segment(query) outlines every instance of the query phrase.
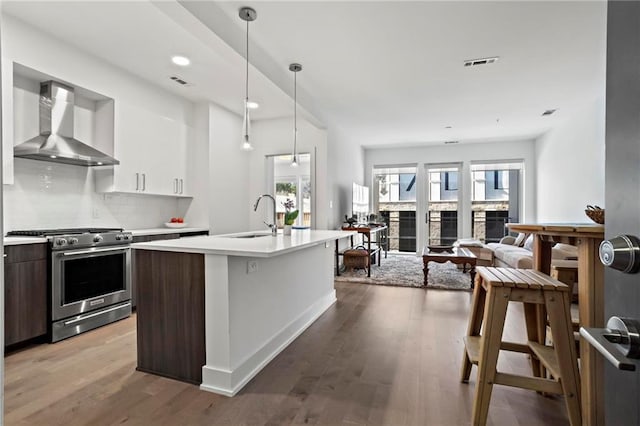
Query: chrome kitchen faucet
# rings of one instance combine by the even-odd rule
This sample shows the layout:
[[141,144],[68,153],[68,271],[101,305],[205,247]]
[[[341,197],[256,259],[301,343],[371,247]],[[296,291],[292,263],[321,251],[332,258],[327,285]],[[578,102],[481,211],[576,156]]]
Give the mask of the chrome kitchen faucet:
[[254,207],[254,211],[258,211],[257,210],[260,200],[264,197],[269,197],[273,202],[273,224],[269,224],[269,223],[263,221],[271,230],[273,236],[277,236],[277,226],[276,221],[277,223],[276,214],[276,201],[274,197],[269,194],[264,194],[259,197],[255,203]]

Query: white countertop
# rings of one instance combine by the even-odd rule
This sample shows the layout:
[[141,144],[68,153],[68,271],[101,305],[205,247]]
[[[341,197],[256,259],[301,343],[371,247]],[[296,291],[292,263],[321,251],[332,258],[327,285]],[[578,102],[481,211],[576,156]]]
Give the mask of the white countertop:
[[125,229],[125,231],[131,232],[133,236],[157,235],[160,234],[183,233],[209,231],[209,228],[195,227],[173,228],[162,227],[160,228],[134,229]]
[[[291,236],[285,236],[280,233],[275,237],[271,235],[269,231],[247,232],[241,233],[210,236],[198,236],[185,239],[165,240],[132,244],[132,248],[141,249],[193,253],[211,254],[233,256],[260,257],[272,257],[319,244],[351,236],[358,233],[351,231],[317,230],[292,230]],[[236,237],[250,234],[264,235],[256,238],[238,238]]]
[[11,245],[32,244],[43,243],[47,243],[47,239],[43,237],[4,237],[3,242],[4,246]]

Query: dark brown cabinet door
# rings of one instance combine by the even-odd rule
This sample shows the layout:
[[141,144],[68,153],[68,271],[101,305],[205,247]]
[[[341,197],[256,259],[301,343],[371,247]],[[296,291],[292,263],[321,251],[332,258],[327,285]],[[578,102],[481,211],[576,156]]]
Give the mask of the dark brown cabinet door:
[[[5,247],[7,254],[5,261],[5,345],[9,345],[23,341],[46,334],[47,330],[47,269],[46,248],[26,246]],[[25,260],[23,261],[12,262],[12,260]],[[34,257],[41,257],[35,260]]]

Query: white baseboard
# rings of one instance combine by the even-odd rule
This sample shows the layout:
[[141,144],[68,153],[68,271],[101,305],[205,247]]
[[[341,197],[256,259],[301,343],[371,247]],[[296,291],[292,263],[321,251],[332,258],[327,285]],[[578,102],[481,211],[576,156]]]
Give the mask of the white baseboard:
[[238,367],[231,371],[221,369],[206,365],[202,366],[202,383],[199,389],[227,396],[233,396],[239,391],[273,359],[314,322],[336,301],[335,289],[333,290],[312,305],[301,315],[282,329],[270,340],[253,354],[240,363]]

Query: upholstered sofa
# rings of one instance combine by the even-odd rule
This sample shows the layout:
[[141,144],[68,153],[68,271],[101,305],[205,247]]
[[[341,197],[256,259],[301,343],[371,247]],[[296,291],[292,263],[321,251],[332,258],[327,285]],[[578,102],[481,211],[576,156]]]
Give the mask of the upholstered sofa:
[[[490,258],[492,266],[503,267],[507,267],[523,269],[533,269],[533,255],[532,251],[533,241],[533,236],[528,236],[526,239],[523,233],[517,237],[507,236],[501,239],[499,243],[492,243],[484,244],[477,240],[467,239],[462,239],[457,242],[456,245],[467,248],[473,252],[477,256],[479,260],[485,260],[477,263],[487,265]],[[552,249],[552,259],[573,260],[577,260],[577,247],[570,245],[557,243]]]

